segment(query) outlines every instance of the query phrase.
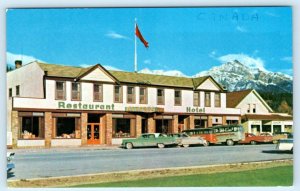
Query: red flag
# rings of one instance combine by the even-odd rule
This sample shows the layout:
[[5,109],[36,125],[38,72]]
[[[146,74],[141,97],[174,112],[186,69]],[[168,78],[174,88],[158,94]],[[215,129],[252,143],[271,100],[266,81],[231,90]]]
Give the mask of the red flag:
[[144,45],[147,49],[149,47],[148,43],[143,37],[139,29],[137,23],[136,26],[135,33],[136,35]]

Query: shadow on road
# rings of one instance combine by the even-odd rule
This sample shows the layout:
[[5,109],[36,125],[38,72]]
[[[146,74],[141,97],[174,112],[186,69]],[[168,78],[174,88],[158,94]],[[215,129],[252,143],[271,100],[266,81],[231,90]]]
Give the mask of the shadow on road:
[[262,153],[275,154],[283,154],[281,153],[288,154],[294,154],[289,151],[272,150],[263,150]]

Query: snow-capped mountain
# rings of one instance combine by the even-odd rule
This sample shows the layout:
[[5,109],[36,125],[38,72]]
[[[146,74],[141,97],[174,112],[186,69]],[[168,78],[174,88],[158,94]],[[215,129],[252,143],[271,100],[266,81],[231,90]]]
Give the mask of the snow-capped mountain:
[[214,79],[225,87],[226,87],[228,91],[235,91],[247,89],[254,89],[259,91],[270,92],[292,92],[293,88],[293,81],[292,77],[284,74],[274,72],[264,71],[257,68],[251,68],[242,64],[236,60],[235,61],[226,63],[216,67],[211,68],[210,70],[201,72],[194,76],[200,76],[211,75]]

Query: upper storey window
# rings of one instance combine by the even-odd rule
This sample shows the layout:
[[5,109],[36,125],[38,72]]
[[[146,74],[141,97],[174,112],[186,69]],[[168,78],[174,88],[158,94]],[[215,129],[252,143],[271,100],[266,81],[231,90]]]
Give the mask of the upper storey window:
[[140,94],[139,103],[142,104],[147,104],[147,88],[143,87],[140,87]]
[[97,101],[102,102],[103,100],[103,88],[102,84],[94,84],[94,101]]
[[114,102],[117,103],[122,103],[123,96],[122,95],[122,86],[120,86],[116,85],[114,88]]
[[215,107],[221,107],[221,102],[220,99],[221,101],[220,94],[221,93],[215,93]]
[[56,81],[56,85],[55,98],[59,100],[65,100],[66,94],[65,92],[66,88],[66,82],[62,81]]
[[127,89],[127,103],[135,103],[135,88],[131,86],[128,86]]
[[80,100],[81,90],[80,83],[74,82],[72,84],[71,96],[72,94],[71,99],[74,100]]
[[157,89],[157,104],[160,105],[164,105],[164,89]]
[[174,100],[175,98],[175,104],[176,106],[180,106],[181,105],[182,95],[181,94],[181,90],[175,90],[175,95]]
[[205,92],[205,107],[211,107],[211,97],[210,94],[211,96],[210,92]]

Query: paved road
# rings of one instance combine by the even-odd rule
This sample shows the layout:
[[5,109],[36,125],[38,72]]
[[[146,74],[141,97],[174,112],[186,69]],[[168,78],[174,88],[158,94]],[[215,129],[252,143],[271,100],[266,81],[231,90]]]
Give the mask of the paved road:
[[128,150],[122,149],[103,150],[95,149],[78,149],[56,150],[41,150],[17,152],[14,161],[16,166],[13,176],[9,177],[9,180],[17,179],[40,178],[85,174],[105,172],[122,171],[127,170],[160,168],[194,166],[230,163],[256,161],[278,159],[288,159],[293,157],[293,154],[279,152],[275,151],[275,145],[272,144],[268,145],[254,145],[218,146],[201,147],[179,148],[167,148],[161,149],[153,148]]

